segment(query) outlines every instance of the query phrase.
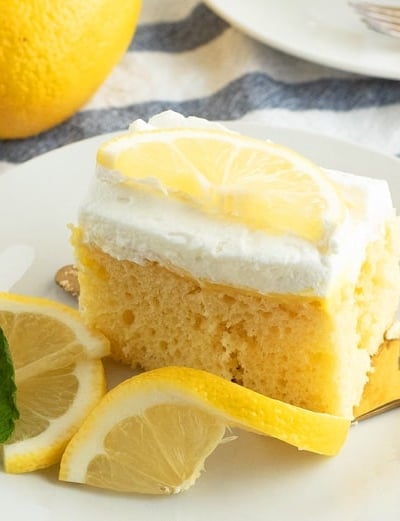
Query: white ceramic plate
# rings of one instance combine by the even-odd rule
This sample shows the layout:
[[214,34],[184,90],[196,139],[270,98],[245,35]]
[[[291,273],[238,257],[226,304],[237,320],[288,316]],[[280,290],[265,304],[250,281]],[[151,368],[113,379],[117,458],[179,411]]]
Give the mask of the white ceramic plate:
[[[398,521],[400,514],[400,411],[394,411],[353,427],[341,454],[334,458],[326,458],[303,452],[275,440],[240,432],[238,441],[220,446],[206,462],[206,471],[192,489],[180,495],[164,498],[120,495],[78,485],[57,482],[57,468],[25,475],[8,475],[0,470],[0,489],[1,509],[6,519],[13,521],[79,521],[116,519],[120,521],[219,521],[226,518],[230,521],[257,520],[304,521],[314,519],[329,521],[361,520],[366,521]],[[20,276],[11,289],[16,292],[46,296],[72,303],[52,281],[56,268],[72,260],[67,224],[74,222],[78,204],[85,191],[93,171],[95,152],[100,142],[105,139],[101,136],[64,147],[30,161],[0,176],[0,283],[8,286]],[[400,161],[348,143],[299,131],[241,123],[229,125],[246,134],[275,140],[294,148],[327,167],[352,171],[357,174],[388,179],[396,205],[400,209]],[[25,263],[19,261],[20,256],[28,259]]]
[[400,40],[375,33],[365,26],[345,0],[246,0],[206,0],[207,4],[230,23],[255,38],[271,46],[304,59],[351,72],[391,79],[400,79]]

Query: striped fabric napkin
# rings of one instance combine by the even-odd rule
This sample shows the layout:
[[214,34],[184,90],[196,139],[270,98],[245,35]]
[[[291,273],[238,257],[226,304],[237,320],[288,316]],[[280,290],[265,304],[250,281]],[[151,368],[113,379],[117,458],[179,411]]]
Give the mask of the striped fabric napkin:
[[127,52],[91,100],[67,122],[41,135],[24,140],[0,141],[0,172],[45,152],[72,142],[103,133],[126,128],[133,119],[140,118],[146,119],[163,109],[174,109],[186,115],[195,115],[218,120],[240,119],[302,129],[337,137],[368,146],[389,154],[400,155],[400,82],[351,74],[315,64],[290,56],[258,42],[228,24],[203,3],[195,0],[145,0],[136,34]]

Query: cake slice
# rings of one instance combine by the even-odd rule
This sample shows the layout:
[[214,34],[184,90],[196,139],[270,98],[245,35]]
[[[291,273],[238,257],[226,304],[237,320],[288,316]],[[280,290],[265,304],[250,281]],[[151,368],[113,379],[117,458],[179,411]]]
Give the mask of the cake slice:
[[264,394],[311,410],[352,417],[354,407],[359,404],[371,367],[371,360],[394,320],[400,295],[399,246],[400,227],[386,182],[322,169],[290,150],[270,142],[246,138],[207,121],[166,112],[145,123],[139,120],[123,135],[102,145],[98,152],[96,174],[80,211],[73,239],[81,289],[79,305],[86,320],[110,338],[113,358],[146,370],[167,365],[182,365],[207,370]]

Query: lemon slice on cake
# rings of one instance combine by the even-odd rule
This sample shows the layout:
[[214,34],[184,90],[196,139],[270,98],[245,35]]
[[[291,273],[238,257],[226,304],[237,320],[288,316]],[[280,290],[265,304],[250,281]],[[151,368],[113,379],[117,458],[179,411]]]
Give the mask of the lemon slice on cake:
[[350,420],[303,409],[272,399],[204,371],[180,367],[167,367],[147,372],[131,378],[120,384],[109,392],[92,412],[68,445],[61,461],[60,479],[126,492],[135,492],[151,494],[173,494],[189,488],[199,476],[206,458],[222,440],[227,427],[237,427],[264,435],[272,436],[302,449],[330,456],[338,452],[346,439]]
[[185,128],[129,132],[104,143],[98,151],[97,161],[100,166],[121,174],[125,183],[134,183],[164,195],[184,201],[201,210],[225,219],[229,219],[242,223],[251,228],[265,230],[273,234],[290,233],[319,244],[325,241],[327,224],[335,225],[341,220],[343,213],[343,204],[334,186],[321,168],[292,150],[277,144],[215,129],[199,129]]
[[17,473],[30,471],[49,466],[59,461],[66,444],[92,409],[106,392],[106,382],[102,363],[99,359],[109,353],[109,343],[101,334],[87,327],[82,321],[78,312],[68,307],[46,299],[0,293],[0,326],[8,341],[13,361],[17,389],[16,399],[20,417],[16,422],[14,431],[2,448],[4,469],[8,472]]

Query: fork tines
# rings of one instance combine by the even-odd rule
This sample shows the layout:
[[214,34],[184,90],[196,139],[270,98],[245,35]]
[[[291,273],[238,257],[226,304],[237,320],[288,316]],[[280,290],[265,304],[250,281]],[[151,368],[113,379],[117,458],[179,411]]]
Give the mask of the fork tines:
[[400,7],[376,4],[368,2],[355,2],[351,1],[350,4],[357,12],[369,28],[380,33],[398,37],[400,37]]

